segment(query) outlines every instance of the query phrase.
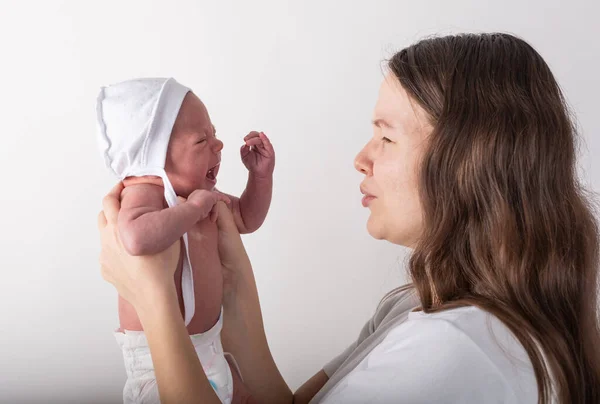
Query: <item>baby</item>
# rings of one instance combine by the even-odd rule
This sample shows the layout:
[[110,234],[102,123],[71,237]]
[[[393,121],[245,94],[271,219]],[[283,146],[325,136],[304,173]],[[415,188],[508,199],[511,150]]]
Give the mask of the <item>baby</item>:
[[[261,227],[270,206],[275,158],[273,147],[264,133],[252,132],[244,138],[241,154],[242,161],[249,171],[247,186],[240,198],[220,193],[215,189],[223,144],[216,136],[216,130],[203,103],[191,90],[172,79],[136,79],[102,88],[98,97],[97,108],[100,146],[107,166],[123,181],[125,188],[121,196],[121,209],[118,219],[119,232],[125,248],[132,255],[145,255],[160,252],[181,238],[181,255],[174,279],[178,293],[181,311],[191,338],[209,381],[223,403],[231,403],[233,391],[232,375],[220,342],[222,286],[222,277],[217,245],[217,230],[212,211],[218,200],[229,203],[240,233],[250,233]],[[119,312],[120,328],[114,333],[123,352],[128,378],[123,392],[124,404],[160,403],[149,350],[139,318],[131,305],[119,296]]]

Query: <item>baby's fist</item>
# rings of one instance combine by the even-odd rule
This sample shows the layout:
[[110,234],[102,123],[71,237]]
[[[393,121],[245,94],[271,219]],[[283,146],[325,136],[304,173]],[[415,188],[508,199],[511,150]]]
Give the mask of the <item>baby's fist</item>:
[[245,142],[240,151],[243,163],[250,172],[260,177],[267,177],[273,174],[275,163],[275,154],[274,149],[268,137],[262,132],[252,132],[244,138],[244,143]]
[[216,220],[215,212],[213,212],[215,206],[217,202],[222,201],[228,204],[230,203],[230,199],[225,195],[221,193],[213,191],[201,190],[196,190],[191,193],[187,199],[186,203],[193,205],[194,207],[198,209],[199,217],[198,221],[206,219],[212,211],[213,214],[211,216],[211,220]]

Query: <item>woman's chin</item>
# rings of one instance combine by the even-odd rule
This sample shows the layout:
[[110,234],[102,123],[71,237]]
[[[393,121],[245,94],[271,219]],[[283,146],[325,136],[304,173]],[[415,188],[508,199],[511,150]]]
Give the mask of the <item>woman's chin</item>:
[[367,230],[370,236],[374,238],[374,239],[381,240],[385,238],[384,235],[383,229],[381,225],[377,223],[377,221],[373,216],[371,213],[367,221]]
[[367,222],[367,230],[370,236],[377,240],[385,240],[391,243],[411,249],[414,249],[416,242],[416,237],[414,237],[414,232],[408,231],[411,229],[399,229],[392,227],[386,226],[371,215]]

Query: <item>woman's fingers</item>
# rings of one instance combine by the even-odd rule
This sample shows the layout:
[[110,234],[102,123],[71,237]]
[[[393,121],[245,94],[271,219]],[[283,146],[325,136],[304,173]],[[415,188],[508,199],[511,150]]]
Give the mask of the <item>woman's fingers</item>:
[[232,213],[224,203],[220,202],[217,205],[218,248],[219,254],[225,284],[230,285],[235,284],[235,278],[239,273],[247,270],[250,266],[250,262],[246,252],[238,229]]
[[215,205],[215,212],[217,220],[216,220],[219,231],[223,231],[228,232],[233,230],[238,231],[236,226],[235,221],[231,212],[227,205],[223,202],[218,202]]
[[215,204],[212,209],[210,213],[210,220],[213,224],[214,223],[217,221],[218,216],[218,212]]
[[123,183],[119,182],[116,186],[114,186],[111,190],[103,199],[102,203],[103,209],[106,219],[108,223],[116,223],[118,215],[120,208],[120,196],[124,188]]
[[228,205],[231,204],[231,200],[226,194],[219,192],[215,192],[216,196],[217,196],[217,200],[215,204],[219,202],[220,201],[224,202]]

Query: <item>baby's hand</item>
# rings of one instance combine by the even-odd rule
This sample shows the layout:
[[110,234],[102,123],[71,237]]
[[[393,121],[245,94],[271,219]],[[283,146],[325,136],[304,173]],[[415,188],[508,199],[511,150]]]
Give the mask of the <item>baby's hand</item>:
[[203,190],[195,190],[188,196],[186,203],[190,204],[197,208],[200,216],[198,220],[203,220],[210,215],[210,220],[216,223],[217,217],[216,203],[220,201],[230,204],[231,202],[227,196],[219,192]]
[[273,147],[266,135],[262,132],[250,132],[244,139],[245,143],[241,148],[241,157],[244,164],[249,171],[259,177],[269,177],[273,174],[275,163],[275,155]]

